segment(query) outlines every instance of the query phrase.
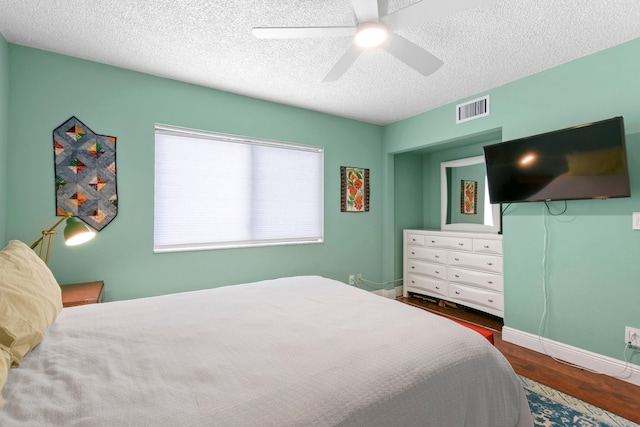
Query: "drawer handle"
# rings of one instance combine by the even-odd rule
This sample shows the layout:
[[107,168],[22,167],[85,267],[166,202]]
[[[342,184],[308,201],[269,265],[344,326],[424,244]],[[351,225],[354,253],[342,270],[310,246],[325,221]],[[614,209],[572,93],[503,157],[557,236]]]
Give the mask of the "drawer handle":
[[415,281],[413,280],[410,281],[412,282],[410,283],[415,284]]
[[485,250],[486,249],[490,248],[490,246],[488,245],[484,245]]
[[435,271],[435,274],[440,274],[440,272],[439,271]]
[[435,289],[439,290],[440,288],[441,287],[435,286]]
[[487,263],[488,266],[492,266],[494,264],[490,262]]
[[415,269],[415,266],[411,266],[412,269]]
[[464,243],[460,243],[462,242],[458,243],[459,246],[464,246]]
[[455,291],[455,294],[459,295],[461,293],[459,291]]
[[431,243],[436,243],[436,241],[434,240],[432,240]]
[[491,299],[488,300],[489,303],[493,303],[494,301]]
[[415,252],[411,252],[412,255],[415,255]]
[[486,283],[490,284],[493,284],[493,281],[489,281]]
[[436,255],[435,258],[438,259],[441,257],[438,255]]
[[461,277],[460,276],[456,274],[454,276],[457,278]]
[[411,240],[415,242],[417,240],[414,238]]
[[455,261],[460,261],[460,259],[459,258],[455,258]]

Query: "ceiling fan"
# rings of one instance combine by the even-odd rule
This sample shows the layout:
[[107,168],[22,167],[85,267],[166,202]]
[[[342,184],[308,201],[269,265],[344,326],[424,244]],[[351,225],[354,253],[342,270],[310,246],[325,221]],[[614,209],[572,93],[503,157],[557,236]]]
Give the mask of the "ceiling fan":
[[351,0],[357,24],[352,27],[258,27],[251,29],[255,37],[262,39],[313,38],[328,37],[353,37],[353,43],[323,79],[322,82],[329,82],[338,80],[356,60],[364,49],[380,47],[425,76],[430,75],[443,65],[443,61],[412,42],[393,32],[415,25],[419,25],[468,9],[480,6],[493,0],[422,0],[387,15],[387,0]]

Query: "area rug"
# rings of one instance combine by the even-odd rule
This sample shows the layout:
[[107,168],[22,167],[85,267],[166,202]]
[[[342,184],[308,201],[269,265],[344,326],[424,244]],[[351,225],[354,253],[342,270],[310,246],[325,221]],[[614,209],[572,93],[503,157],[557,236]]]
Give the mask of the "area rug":
[[556,390],[521,376],[527,395],[528,402],[534,419],[534,426],[553,427],[563,426],[572,427],[635,427],[639,425],[630,421],[573,397],[567,395]]

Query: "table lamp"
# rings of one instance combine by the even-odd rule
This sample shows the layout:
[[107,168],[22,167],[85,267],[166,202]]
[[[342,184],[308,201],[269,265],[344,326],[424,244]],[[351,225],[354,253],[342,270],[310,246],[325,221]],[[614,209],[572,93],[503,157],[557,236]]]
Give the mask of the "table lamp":
[[[34,250],[40,243],[39,255],[47,265],[51,249],[51,241],[54,234],[56,234],[55,228],[58,227],[66,218],[67,222],[63,232],[66,244],[69,246],[75,246],[86,242],[90,240],[95,236],[95,232],[93,231],[85,224],[73,217],[71,213],[67,212],[51,228],[42,231],[42,236],[30,246]],[[43,253],[45,245],[47,247],[45,256],[43,259]]]

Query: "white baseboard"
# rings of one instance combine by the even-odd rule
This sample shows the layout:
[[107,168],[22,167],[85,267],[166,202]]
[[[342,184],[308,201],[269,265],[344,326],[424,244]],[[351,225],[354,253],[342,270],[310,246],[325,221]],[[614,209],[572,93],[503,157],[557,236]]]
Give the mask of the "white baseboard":
[[[507,327],[502,328],[502,338],[503,340],[534,351],[545,354],[580,367],[600,373],[609,376],[640,386],[640,366],[629,363],[627,366],[623,361],[558,342],[532,334]],[[630,359],[633,351],[629,350],[627,353]]]
[[403,287],[402,286],[398,286],[393,289],[389,290],[379,290],[372,292],[374,293],[381,296],[392,299],[394,299],[397,297],[402,296],[403,291]]

